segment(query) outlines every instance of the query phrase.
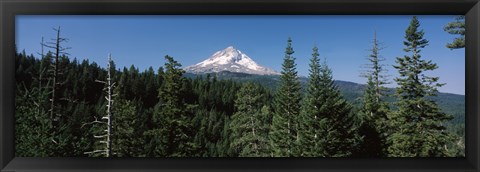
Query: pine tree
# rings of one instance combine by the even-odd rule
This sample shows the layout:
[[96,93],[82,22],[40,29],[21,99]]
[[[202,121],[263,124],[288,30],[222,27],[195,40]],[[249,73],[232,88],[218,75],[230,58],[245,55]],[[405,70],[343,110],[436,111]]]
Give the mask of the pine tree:
[[379,52],[380,48],[376,38],[376,33],[374,33],[373,47],[369,56],[368,61],[371,63],[367,64],[368,71],[362,74],[362,76],[367,78],[367,85],[364,92],[363,103],[361,108],[362,120],[362,126],[360,130],[365,137],[362,146],[361,151],[359,156],[368,157],[382,157],[386,156],[386,139],[388,132],[386,125],[387,119],[387,115],[389,111],[389,104],[383,100],[387,96],[385,84],[389,84],[384,73],[386,72],[385,65],[380,63],[386,59],[380,57]]
[[445,145],[451,141],[451,137],[445,129],[445,123],[453,117],[443,113],[436,103],[427,96],[435,96],[438,92],[437,88],[445,84],[438,83],[439,77],[429,77],[424,72],[436,70],[438,66],[430,60],[424,60],[420,54],[421,50],[428,45],[428,40],[423,38],[424,33],[423,30],[419,30],[420,24],[416,16],[414,16],[405,32],[404,51],[412,54],[396,58],[397,65],[395,67],[399,73],[399,77],[394,78],[398,85],[396,91],[396,95],[398,100],[397,104],[398,110],[389,117],[390,124],[395,129],[392,134],[388,139],[390,145],[388,148],[389,155],[395,157],[436,157],[447,156]]
[[139,125],[138,113],[139,113],[136,105],[132,101],[120,99],[115,99],[115,105],[112,110],[115,115],[112,119],[112,130],[114,131],[112,135],[112,156],[117,157],[137,157],[144,156],[143,152],[141,151],[143,146],[142,143],[142,137],[138,137],[135,131],[139,130],[138,123]]
[[309,78],[306,93],[303,104],[300,118],[301,126],[300,134],[301,138],[302,154],[303,157],[316,157],[321,156],[323,146],[322,145],[320,138],[324,136],[325,134],[321,128],[324,122],[324,116],[322,116],[320,109],[325,102],[326,98],[322,88],[320,69],[320,61],[319,57],[318,48],[315,46],[313,49],[312,57],[310,61],[309,68]]
[[331,70],[328,66],[325,59],[322,65],[320,67],[320,80],[318,88],[320,88],[320,102],[324,102],[318,106],[319,117],[322,118],[321,129],[322,134],[316,137],[320,137],[315,149],[314,150],[322,152],[316,154],[321,157],[346,157],[351,156],[359,141],[361,139],[357,132],[357,128],[356,124],[357,118],[351,113],[352,107],[342,96],[338,88],[334,83]]
[[[150,107],[149,108],[154,106],[157,101],[158,103],[158,96],[157,98],[158,92],[158,87],[155,82],[155,75],[154,71],[152,67],[149,67],[147,71],[146,69],[142,75],[145,85],[145,95],[144,95],[142,100],[143,100],[146,107]],[[152,94],[152,93],[156,93],[157,94]]]
[[28,56],[24,53],[16,54],[16,70],[17,90],[15,98],[16,109],[15,114],[16,125],[15,129],[17,134],[15,140],[16,152],[16,156],[27,157],[43,157],[60,156],[65,155],[62,150],[68,145],[70,136],[65,135],[66,126],[63,126],[54,128],[49,112],[50,106],[51,84],[52,78],[50,77],[43,78],[42,76],[47,76],[47,70],[50,65],[51,53],[49,52],[43,59],[37,60],[32,56]]
[[232,131],[232,136],[233,140],[231,144],[231,148],[234,149],[237,155],[243,157],[263,157],[270,156],[270,152],[268,152],[267,127],[262,119],[264,115],[268,115],[266,110],[261,111],[262,107],[261,99],[263,94],[259,93],[257,86],[250,82],[248,82],[240,89],[236,95],[235,106],[236,111],[231,118],[230,128]]
[[342,157],[351,156],[360,139],[361,139],[357,132],[356,119],[351,112],[352,107],[341,95],[339,89],[335,86],[331,71],[325,60],[321,66],[320,63],[318,48],[314,46],[311,61],[310,59],[309,80],[305,97],[302,108],[301,116],[299,121],[301,125],[300,131],[301,137],[300,141],[301,145],[301,156],[314,157]]
[[24,87],[17,87],[16,103],[15,118],[16,122],[15,131],[16,135],[15,140],[15,152],[17,157],[47,157],[52,156],[52,154],[55,149],[54,145],[52,141],[56,139],[54,135],[50,132],[53,130],[49,116],[47,105],[49,96],[48,91],[45,87],[35,87],[29,90]]
[[272,123],[270,138],[273,154],[276,157],[288,157],[297,156],[298,154],[297,146],[299,137],[297,132],[298,126],[297,119],[300,111],[301,91],[301,86],[297,75],[295,59],[292,55],[294,51],[292,47],[292,41],[289,37],[287,44],[284,60],[282,66],[281,79],[279,88],[276,95],[275,102],[275,110]]
[[465,16],[463,15],[461,15],[456,17],[454,22],[451,22],[447,24],[444,28],[444,30],[450,34],[457,35],[459,35],[459,37],[455,38],[452,43],[447,43],[446,47],[452,49],[456,49],[465,48]]
[[173,57],[165,56],[166,61],[163,85],[159,89],[159,102],[156,107],[154,115],[154,121],[157,125],[153,130],[147,131],[146,135],[151,136],[151,148],[152,146],[154,156],[179,157],[191,156],[195,146],[193,143],[194,139],[193,119],[193,115],[189,111],[192,107],[186,104],[183,98],[182,99],[185,90],[182,89],[184,83],[184,79],[182,76],[185,71],[180,68],[181,64],[174,60]]

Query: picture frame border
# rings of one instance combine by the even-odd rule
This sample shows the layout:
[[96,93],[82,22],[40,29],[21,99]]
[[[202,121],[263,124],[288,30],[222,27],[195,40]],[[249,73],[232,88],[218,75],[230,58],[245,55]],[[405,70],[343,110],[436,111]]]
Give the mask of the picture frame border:
[[[480,7],[479,0],[232,0],[228,1],[216,0],[111,0],[96,1],[90,0],[0,0],[0,54],[0,171],[4,172],[23,171],[171,171],[179,172],[194,171],[334,171],[338,172],[347,171],[433,171],[472,172],[479,171],[480,156],[479,141],[480,121],[478,117],[480,105],[479,99],[480,35]],[[465,68],[466,84],[465,89],[466,111],[465,115],[466,145],[466,158],[461,158],[284,158],[81,158],[77,157],[59,158],[35,158],[15,157],[14,135],[15,87],[15,15],[466,15],[466,29]]]

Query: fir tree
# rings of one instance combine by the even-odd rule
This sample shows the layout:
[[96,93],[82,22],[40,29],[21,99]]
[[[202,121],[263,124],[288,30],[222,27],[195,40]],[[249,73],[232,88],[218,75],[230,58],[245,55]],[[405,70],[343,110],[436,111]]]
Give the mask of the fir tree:
[[53,150],[56,150],[52,141],[55,140],[54,135],[52,135],[53,128],[50,120],[47,106],[48,102],[48,90],[44,88],[35,87],[30,90],[25,89],[25,87],[19,87],[16,96],[16,103],[15,118],[16,122],[15,130],[16,134],[15,141],[15,152],[17,157],[47,157],[52,156]]
[[464,48],[465,46],[465,16],[463,15],[461,15],[456,17],[454,22],[451,22],[447,24],[444,28],[444,30],[450,34],[457,35],[459,35],[459,37],[455,38],[454,39],[452,43],[447,43],[446,47],[452,49],[457,49]]
[[46,57],[38,61],[32,56],[27,56],[24,52],[20,54],[16,53],[16,70],[17,90],[15,100],[16,107],[15,114],[16,127],[15,128],[17,134],[15,140],[16,152],[16,156],[25,157],[42,157],[61,156],[65,155],[62,151],[69,143],[71,136],[66,135],[67,126],[63,125],[55,128],[50,117],[49,108],[50,110],[50,100],[51,90],[50,86],[52,81],[51,77],[42,78],[48,74],[47,70],[50,66],[51,52],[47,53]]
[[368,78],[367,79],[367,85],[364,92],[363,103],[361,108],[362,120],[361,134],[365,136],[359,156],[368,157],[382,157],[386,156],[386,137],[388,133],[386,125],[389,108],[388,103],[384,101],[387,89],[383,86],[388,83],[384,72],[386,72],[385,65],[380,63],[386,59],[380,57],[379,53],[380,47],[374,33],[373,47],[369,56],[368,61],[371,63],[367,64],[368,71],[361,76]]
[[137,127],[139,122],[137,106],[131,101],[115,98],[115,106],[113,106],[113,111],[114,117],[112,121],[112,127],[113,131],[112,138],[112,155],[115,157],[137,157],[144,156],[142,150],[142,137],[138,137],[135,132],[140,128]]
[[303,104],[302,108],[300,121],[301,123],[301,129],[300,131],[302,151],[301,155],[305,157],[305,156],[310,157],[310,156],[315,157],[321,156],[323,145],[324,143],[321,142],[320,138],[324,136],[325,134],[321,128],[324,122],[324,117],[321,113],[321,109],[320,109],[325,102],[326,98],[324,92],[325,91],[322,87],[320,72],[321,69],[318,48],[315,46],[313,49],[312,57],[310,61],[309,68],[309,78],[306,93]]
[[231,118],[230,128],[232,131],[232,138],[231,147],[239,157],[263,157],[270,156],[270,153],[268,152],[267,127],[264,122],[263,115],[268,115],[266,110],[261,111],[262,107],[261,100],[263,94],[259,93],[257,86],[250,82],[244,84],[237,94],[235,102],[235,107],[236,111]]
[[424,60],[420,54],[421,50],[428,45],[428,40],[423,38],[424,33],[423,30],[419,30],[420,24],[416,16],[414,16],[406,30],[404,45],[405,45],[404,51],[412,54],[396,58],[397,65],[395,67],[399,73],[399,77],[394,78],[398,85],[396,91],[396,95],[398,100],[397,104],[398,110],[389,117],[390,125],[394,126],[394,130],[392,134],[388,139],[390,145],[388,148],[389,155],[395,157],[436,157],[447,156],[447,150],[444,148],[447,143],[451,142],[451,136],[447,132],[444,123],[453,118],[449,115],[443,113],[436,103],[427,96],[435,96],[438,92],[437,88],[445,84],[438,83],[439,77],[429,77],[424,72],[436,70],[438,66],[430,60]]
[[297,120],[300,111],[301,87],[297,74],[296,68],[295,59],[292,55],[294,51],[292,47],[292,41],[289,37],[287,44],[284,60],[282,66],[281,79],[275,100],[275,110],[272,123],[270,138],[273,154],[276,157],[288,157],[297,156],[298,154],[297,146],[299,137],[297,134],[298,125]]
[[153,155],[157,156],[180,157],[191,156],[194,146],[193,142],[194,132],[192,121],[192,116],[189,112],[190,106],[185,103],[182,97],[185,90],[183,89],[184,79],[182,76],[185,71],[180,68],[181,64],[174,60],[173,57],[165,56],[166,61],[165,65],[164,82],[159,91],[159,96],[160,101],[157,105],[154,116],[154,121],[158,123],[156,128],[147,132],[147,135],[153,136],[154,144],[161,144],[159,145],[151,145],[154,147],[154,151]]
[[351,156],[359,141],[361,139],[357,132],[357,125],[356,127],[357,118],[351,113],[352,107],[342,96],[338,88],[334,83],[331,70],[328,66],[325,59],[322,65],[320,67],[320,80],[318,88],[320,88],[320,102],[324,102],[318,105],[318,109],[319,117],[322,119],[320,132],[325,132],[320,135],[316,135],[319,139],[314,150],[322,152],[316,153],[315,154],[321,157],[344,157]]

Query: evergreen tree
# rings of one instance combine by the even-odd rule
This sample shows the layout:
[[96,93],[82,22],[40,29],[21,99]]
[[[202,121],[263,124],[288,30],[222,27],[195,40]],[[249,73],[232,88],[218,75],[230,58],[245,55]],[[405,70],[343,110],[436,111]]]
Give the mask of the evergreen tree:
[[281,75],[280,85],[275,98],[275,110],[272,123],[270,138],[273,154],[276,157],[288,157],[297,156],[299,151],[298,152],[297,146],[299,137],[297,134],[298,125],[297,121],[300,110],[301,92],[301,86],[297,75],[295,59],[292,55],[294,51],[292,47],[292,41],[289,37],[287,44]]
[[321,113],[321,109],[320,109],[325,102],[326,98],[322,88],[320,87],[322,86],[320,72],[320,61],[319,57],[318,48],[315,46],[313,49],[312,57],[310,61],[309,68],[309,78],[306,93],[303,104],[301,114],[301,135],[302,157],[316,157],[321,156],[323,146],[322,145],[320,138],[324,136],[325,134],[321,128],[324,122],[324,117]]
[[358,134],[356,123],[358,119],[351,113],[352,107],[342,96],[337,86],[335,86],[331,71],[326,62],[325,59],[323,65],[320,66],[320,80],[318,88],[321,89],[319,99],[323,103],[318,105],[318,113],[320,118],[322,118],[321,128],[320,130],[323,135],[319,135],[316,137],[320,137],[315,149],[314,150],[323,152],[314,153],[322,157],[344,157],[351,156],[357,146],[359,141],[361,138]]
[[15,113],[16,128],[15,126],[16,134],[15,140],[16,152],[16,156],[25,157],[42,157],[61,156],[65,155],[62,151],[69,143],[71,136],[65,135],[67,127],[62,125],[61,127],[54,128],[49,112],[50,104],[49,98],[51,90],[50,87],[52,78],[48,77],[43,78],[42,76],[47,76],[47,70],[50,65],[51,53],[49,52],[44,59],[36,60],[33,55],[29,56],[24,53],[16,53],[16,70],[17,90],[15,100],[16,109]]
[[144,103],[145,106],[149,108],[154,106],[158,100],[158,89],[160,86],[156,84],[155,80],[156,80],[154,71],[152,67],[149,67],[148,70],[145,70],[142,75],[143,78],[142,79],[145,85],[145,93],[142,97],[142,99]]
[[[231,148],[230,143],[234,138],[230,136],[232,132],[229,126],[230,123],[228,118],[234,114],[234,103],[236,94],[240,88],[241,83],[230,80],[217,80],[212,76],[207,74],[205,79],[201,74],[191,81],[191,93],[185,94],[191,102],[189,103],[198,105],[195,112],[194,127],[197,131],[195,138],[195,143],[198,147],[197,151],[200,157],[227,157],[238,156],[238,152],[234,152]],[[259,90],[259,94],[268,94],[262,91],[264,90]],[[265,101],[261,100],[264,105]]]
[[459,35],[459,37],[455,38],[452,43],[447,43],[446,47],[452,49],[457,49],[464,48],[465,46],[465,16],[463,15],[461,15],[456,17],[454,22],[451,22],[447,24],[444,28],[444,30],[450,34],[457,35]]
[[16,99],[16,104],[15,117],[16,122],[15,131],[16,135],[15,144],[15,152],[17,157],[47,157],[52,156],[53,150],[55,149],[52,140],[54,140],[54,136],[51,132],[53,128],[50,120],[47,106],[48,102],[48,90],[44,88],[33,87],[31,91],[24,88],[25,87],[19,87],[17,92]]
[[388,139],[390,145],[388,148],[389,155],[395,157],[435,157],[448,156],[445,147],[447,143],[451,142],[451,136],[447,132],[445,126],[445,122],[453,118],[449,115],[443,113],[436,103],[427,96],[435,96],[438,92],[437,88],[445,84],[438,83],[439,77],[429,77],[424,72],[436,70],[438,66],[430,60],[424,60],[420,54],[421,50],[428,45],[428,40],[423,38],[424,33],[423,30],[419,30],[420,24],[416,16],[414,16],[405,32],[404,51],[412,54],[396,58],[397,65],[395,67],[399,73],[399,77],[394,78],[398,85],[396,91],[396,95],[398,100],[397,104],[398,110],[389,117],[390,124],[395,128],[392,134]]
[[185,71],[180,68],[181,64],[174,60],[173,57],[165,56],[166,61],[165,65],[164,82],[159,91],[159,102],[155,110],[154,117],[154,122],[158,122],[156,128],[147,132],[146,134],[152,137],[153,145],[153,156],[179,157],[192,156],[195,145],[193,143],[194,132],[193,125],[193,115],[189,113],[190,106],[185,104],[184,100],[182,97],[185,90],[182,89],[184,82],[184,78],[182,76]]
[[[262,123],[266,126],[265,131],[266,129],[267,139],[269,139],[268,135],[271,131],[271,129],[273,113],[269,105],[266,104],[269,104],[271,99],[266,99],[268,100],[264,100],[263,104],[264,104],[261,109],[260,112],[261,113],[260,118],[262,122]],[[263,97],[270,97],[268,96],[272,93],[266,93],[268,94],[264,94],[265,96]],[[270,146],[269,149],[271,150]]]
[[267,127],[264,122],[263,115],[268,115],[266,110],[261,111],[262,108],[261,99],[263,95],[259,93],[257,86],[250,82],[248,82],[242,87],[236,95],[235,106],[236,111],[231,118],[230,128],[232,131],[232,139],[231,147],[235,152],[237,156],[246,157],[263,157],[270,156],[270,152],[268,152]]
[[309,77],[306,94],[303,103],[300,121],[301,125],[301,145],[302,156],[313,157],[340,157],[351,156],[360,137],[357,133],[355,123],[357,120],[351,112],[352,107],[341,95],[339,90],[334,84],[332,73],[325,60],[321,66],[319,57],[318,48],[314,46],[310,62]]
[[[358,122],[351,105],[346,102],[335,85],[332,74],[326,63],[320,64],[318,49],[314,48],[310,65],[310,74],[303,101],[300,107],[301,86],[296,72],[290,38],[286,50],[281,79],[277,87],[277,76],[252,76],[245,74],[220,73],[194,78],[185,78],[178,62],[167,56],[165,68],[159,67],[158,73],[149,68],[141,72],[134,66],[117,69],[112,61],[110,71],[88,60],[70,60],[62,46],[65,39],[60,37],[59,27],[52,44],[41,41],[42,48],[50,46],[54,52],[42,52],[39,59],[24,52],[16,53],[15,70],[16,87],[15,109],[16,157],[38,157],[85,156],[84,151],[104,150],[108,141],[104,138],[107,122],[102,117],[107,116],[106,105],[111,106],[111,157],[196,157],[274,156],[281,157],[303,156],[310,157],[380,156],[386,152],[373,147],[384,148],[385,134],[395,133],[387,137],[391,156],[461,156],[464,152],[464,137],[453,142],[447,132],[456,131],[459,137],[464,134],[462,125],[452,125],[453,128],[445,129],[447,116],[429,98],[435,98],[438,78],[425,76],[423,71],[432,71],[437,66],[420,58],[419,49],[423,48],[422,39],[409,42],[407,52],[415,52],[413,56],[397,59],[399,71],[402,75],[396,80],[399,84],[397,110],[392,114],[388,114],[388,120],[382,119],[388,111],[388,105],[383,103],[384,96],[378,50],[372,50],[372,65],[362,106],[358,110],[363,122]],[[105,85],[95,79],[107,80],[109,73],[118,84],[114,104],[105,99],[110,93],[104,91]],[[82,127],[85,122],[91,122],[95,116],[103,124],[90,127]],[[407,39],[413,39],[420,34],[412,32]],[[246,80],[250,80],[261,83],[254,86]],[[274,97],[270,89],[277,89]],[[388,122],[389,128],[383,126],[384,121]],[[365,137],[363,141],[357,130]],[[344,97],[356,96],[355,93]]]
[[386,70],[381,62],[385,60],[384,58],[380,57],[379,52],[380,48],[376,38],[376,33],[374,33],[373,47],[369,56],[368,61],[371,63],[367,64],[368,71],[361,76],[368,78],[367,79],[367,85],[364,92],[363,99],[363,103],[361,108],[362,120],[361,134],[365,137],[362,146],[361,151],[358,156],[369,157],[382,157],[386,156],[386,139],[388,132],[386,125],[387,119],[387,115],[389,111],[389,107],[388,103],[384,101],[387,89],[384,85],[388,83],[386,79],[387,76],[384,73]]
[[140,123],[138,116],[138,112],[137,107],[132,101],[120,99],[115,99],[115,106],[113,106],[113,111],[114,117],[112,121],[112,127],[113,131],[112,138],[112,155],[115,157],[139,157],[144,156],[144,152],[142,152],[143,143],[142,142],[142,137],[138,137],[136,134],[138,129],[139,131],[138,123]]

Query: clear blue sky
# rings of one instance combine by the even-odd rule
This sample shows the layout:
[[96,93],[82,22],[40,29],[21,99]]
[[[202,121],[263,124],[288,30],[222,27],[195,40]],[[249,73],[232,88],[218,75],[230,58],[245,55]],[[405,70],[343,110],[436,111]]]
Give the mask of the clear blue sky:
[[[288,37],[292,38],[299,75],[307,76],[309,59],[314,45],[318,46],[321,58],[327,58],[327,62],[333,71],[334,79],[362,83],[366,82],[365,78],[358,77],[362,70],[361,66],[367,62],[366,58],[372,45],[373,33],[377,31],[377,39],[383,43],[384,49],[380,52],[383,57],[387,59],[384,63],[388,65],[391,87],[395,86],[393,79],[398,73],[392,66],[395,62],[395,57],[406,55],[402,50],[405,31],[410,21],[412,16],[231,16],[38,16],[30,16],[22,15],[16,17],[16,43],[19,51],[25,50],[29,54],[35,54],[40,51],[40,44],[42,36],[47,40],[55,37],[55,33],[51,28],[61,26],[62,36],[71,39],[64,45],[73,48],[67,51],[79,60],[88,59],[102,66],[106,66],[106,56],[111,53],[118,68],[128,67],[133,64],[142,71],[151,66],[156,70],[159,66],[163,66],[165,54],[172,56],[185,67],[199,62],[207,58],[215,52],[231,45],[245,53],[261,65],[280,71],[286,45],[286,41]],[[444,45],[455,37],[443,31],[443,26],[454,20],[455,16],[418,16],[421,26],[425,33],[424,37],[430,41],[429,45],[422,52],[423,58],[429,59],[438,64],[439,68],[429,74],[440,77],[440,81],[447,84],[438,90],[442,92],[464,94],[465,86],[465,49],[453,50],[447,49]]]

